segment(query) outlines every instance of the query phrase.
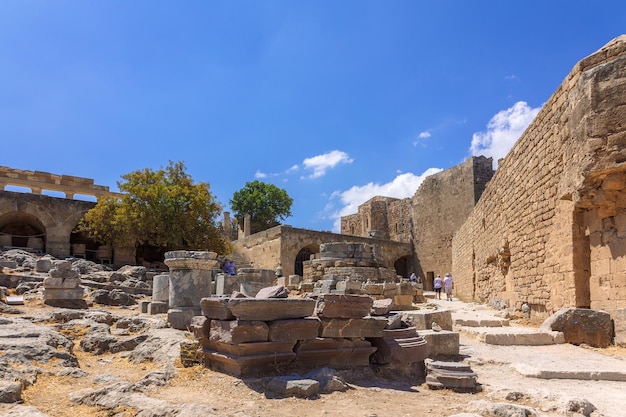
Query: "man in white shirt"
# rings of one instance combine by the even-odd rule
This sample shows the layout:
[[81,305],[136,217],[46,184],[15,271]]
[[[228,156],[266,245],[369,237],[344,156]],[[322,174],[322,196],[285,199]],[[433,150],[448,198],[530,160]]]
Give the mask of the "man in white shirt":
[[444,289],[448,301],[452,301],[452,291],[454,287],[454,284],[453,279],[450,273],[447,273],[443,280]]

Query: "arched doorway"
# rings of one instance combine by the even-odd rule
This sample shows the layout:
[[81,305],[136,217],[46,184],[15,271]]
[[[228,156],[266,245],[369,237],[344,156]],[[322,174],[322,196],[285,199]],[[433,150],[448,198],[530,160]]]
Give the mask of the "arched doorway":
[[303,262],[310,260],[312,255],[319,253],[319,245],[310,245],[305,247],[300,250],[296,256],[294,263],[294,272],[296,275],[303,276],[304,274]]
[[411,259],[409,256],[403,256],[395,261],[394,264],[394,268],[396,272],[397,275],[401,275],[403,277],[408,277],[411,272],[416,272],[414,271],[410,271]]
[[45,253],[46,249],[46,231],[42,222],[34,216],[28,213],[12,212],[0,216],[0,247],[9,248],[21,248],[31,251]]

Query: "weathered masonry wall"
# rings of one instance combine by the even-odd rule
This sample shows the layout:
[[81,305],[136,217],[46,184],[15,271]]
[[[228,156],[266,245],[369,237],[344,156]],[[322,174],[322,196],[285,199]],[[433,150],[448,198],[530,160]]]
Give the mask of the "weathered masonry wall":
[[626,304],[626,200],[624,196],[626,185],[626,37],[622,36],[578,63],[546,103],[541,111],[500,165],[473,212],[453,239],[452,250],[453,273],[459,293],[466,297],[520,308],[523,303],[530,305],[532,314],[547,315],[563,307],[589,307],[613,312]]
[[449,169],[427,177],[423,182],[412,198],[413,245],[418,261],[417,270],[422,277],[426,278],[426,289],[432,289],[431,275],[443,275],[452,270],[452,238],[472,211],[487,183],[493,177],[492,159],[481,156],[470,158],[461,164]]
[[302,262],[310,260],[311,255],[319,257],[320,249],[320,244],[335,242],[361,242],[379,245],[382,249],[385,265],[392,268],[399,259],[409,258],[411,254],[411,247],[408,243],[395,242],[372,238],[367,238],[301,229],[283,225],[272,228],[232,242],[234,246],[235,258],[241,262],[250,263],[254,268],[267,269],[275,269],[279,261],[283,268],[283,275],[288,276],[294,274],[302,275]]
[[411,203],[410,199],[398,199],[390,197],[376,196],[359,206],[357,214],[345,216],[341,218],[341,233],[351,235],[365,237],[373,237],[401,242],[410,242],[411,228]]

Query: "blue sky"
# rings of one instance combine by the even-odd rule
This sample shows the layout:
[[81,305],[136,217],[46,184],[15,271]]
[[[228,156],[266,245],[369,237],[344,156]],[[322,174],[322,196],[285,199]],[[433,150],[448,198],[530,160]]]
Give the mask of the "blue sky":
[[475,153],[502,158],[577,61],[626,31],[626,2],[620,1],[327,1],[161,1],[157,0],[61,1],[1,0],[0,5],[0,166],[88,177],[116,192],[120,176],[137,169],[165,167],[169,161],[183,161],[194,180],[210,183],[212,192],[228,212],[230,197],[247,182],[258,179],[285,189],[294,200],[292,214],[284,223],[301,228],[338,231],[338,217],[357,212],[357,206],[375,195],[411,197],[425,176],[456,165]]

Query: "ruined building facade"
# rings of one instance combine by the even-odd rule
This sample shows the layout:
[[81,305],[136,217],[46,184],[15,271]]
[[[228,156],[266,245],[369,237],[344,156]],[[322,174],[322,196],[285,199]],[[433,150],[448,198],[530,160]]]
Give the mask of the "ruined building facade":
[[535,315],[545,315],[564,307],[580,307],[605,310],[613,315],[626,305],[626,35],[614,40],[576,65],[501,163],[473,211],[454,237],[452,247],[452,268],[459,292],[466,297],[519,308],[526,303]]
[[[407,268],[425,279],[425,288],[430,289],[434,276],[451,271],[452,265],[452,238],[472,211],[493,174],[492,159],[481,156],[471,158],[456,166],[427,177],[411,198],[400,199],[376,196],[358,207],[358,214],[341,217],[341,234],[384,239],[411,244],[412,250],[411,265]],[[396,271],[401,274],[411,271]]]

